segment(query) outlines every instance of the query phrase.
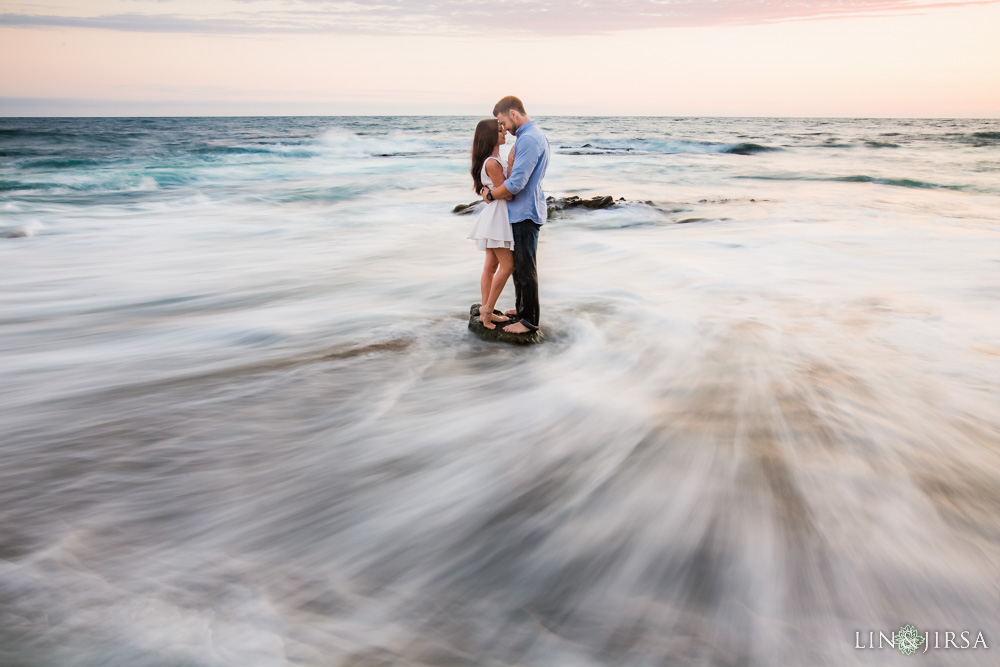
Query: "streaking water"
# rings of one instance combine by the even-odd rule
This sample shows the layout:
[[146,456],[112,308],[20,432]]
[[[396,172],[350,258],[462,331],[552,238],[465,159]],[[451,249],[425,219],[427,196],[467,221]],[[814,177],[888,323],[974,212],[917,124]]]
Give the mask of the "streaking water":
[[467,158],[475,118],[233,118],[225,119],[0,119],[0,663],[7,665],[787,665],[885,664],[908,659],[891,648],[857,650],[855,638],[912,624],[922,631],[983,631],[990,649],[928,650],[935,665],[994,665],[1000,629],[1000,121],[635,118],[539,118],[555,149],[546,186],[548,194],[626,197],[615,210],[571,212],[545,226],[539,251],[545,345],[525,350],[483,343],[466,331],[468,306],[477,300],[481,256],[465,238],[472,221],[450,209],[473,198]]

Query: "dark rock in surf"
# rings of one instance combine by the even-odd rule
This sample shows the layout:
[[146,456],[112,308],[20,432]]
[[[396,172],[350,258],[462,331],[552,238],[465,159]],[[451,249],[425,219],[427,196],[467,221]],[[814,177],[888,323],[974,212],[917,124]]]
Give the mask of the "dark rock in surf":
[[590,209],[601,209],[608,208],[615,205],[615,201],[612,196],[596,196],[589,199],[582,199],[576,196],[569,197],[556,199],[552,197],[547,198],[547,204],[551,207],[557,207],[561,210],[578,207],[582,207]]
[[[612,196],[597,196],[586,199],[574,196],[560,198],[548,197],[546,201],[548,216],[558,218],[558,214],[570,209],[581,208],[592,210],[611,208],[617,203]],[[465,215],[475,213],[484,202],[480,201],[456,205],[452,210],[452,214]],[[618,202],[624,202],[625,198],[620,198]]]
[[579,208],[583,208],[591,210],[596,210],[610,208],[615,206],[616,202],[612,196],[597,196],[587,199],[582,199],[576,195],[563,198],[548,197],[546,201],[548,214],[551,217],[558,217],[558,214],[570,209]]
[[528,333],[519,334],[509,333],[502,329],[510,323],[495,323],[495,329],[487,329],[479,320],[479,310],[480,304],[473,304],[470,309],[470,316],[468,328],[480,338],[485,341],[499,342],[517,345],[528,345],[542,343],[544,336],[540,330]]
[[482,200],[466,204],[460,204],[455,206],[452,211],[453,214],[462,215],[467,215],[476,212],[478,209],[484,202]]

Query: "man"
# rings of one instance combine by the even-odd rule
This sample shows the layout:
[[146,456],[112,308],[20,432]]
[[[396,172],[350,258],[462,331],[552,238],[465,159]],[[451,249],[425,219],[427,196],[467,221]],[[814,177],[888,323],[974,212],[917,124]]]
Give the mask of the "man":
[[547,219],[547,206],[541,184],[549,162],[550,148],[547,138],[527,115],[521,100],[513,96],[507,96],[500,100],[493,109],[493,115],[502,127],[516,136],[514,164],[502,185],[491,190],[484,187],[483,196],[486,201],[514,196],[508,203],[508,212],[514,240],[513,257],[513,279],[516,297],[516,309],[505,313],[519,320],[503,328],[510,333],[527,333],[538,329],[540,317],[536,255],[539,230]]

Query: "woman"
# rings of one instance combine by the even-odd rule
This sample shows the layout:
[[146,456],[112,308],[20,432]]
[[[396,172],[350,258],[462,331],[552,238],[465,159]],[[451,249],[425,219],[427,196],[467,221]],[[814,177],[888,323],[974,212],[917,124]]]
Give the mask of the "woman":
[[[485,328],[494,329],[495,323],[510,321],[507,317],[493,312],[498,299],[513,269],[513,237],[507,211],[507,200],[500,199],[488,203],[478,215],[469,238],[475,240],[478,248],[485,251],[484,267],[481,277],[481,302],[479,318]],[[476,193],[482,193],[484,186],[491,189],[504,182],[508,167],[500,160],[499,147],[505,143],[505,132],[494,118],[479,121],[474,135],[471,172]],[[508,161],[513,161],[513,149]]]

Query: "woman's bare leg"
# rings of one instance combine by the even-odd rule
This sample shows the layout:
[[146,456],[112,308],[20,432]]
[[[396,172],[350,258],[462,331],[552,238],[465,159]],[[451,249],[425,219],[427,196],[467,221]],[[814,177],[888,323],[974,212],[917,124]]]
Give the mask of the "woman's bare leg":
[[[510,249],[502,248],[493,249],[500,266],[493,277],[488,300],[480,308],[480,319],[486,328],[493,329],[493,310],[513,270],[513,254]],[[483,313],[487,313],[488,320],[483,318]]]
[[492,248],[487,248],[485,251],[484,268],[481,276],[481,299],[480,304],[485,304],[489,297],[490,290],[492,283],[493,277],[499,265],[499,262]]

